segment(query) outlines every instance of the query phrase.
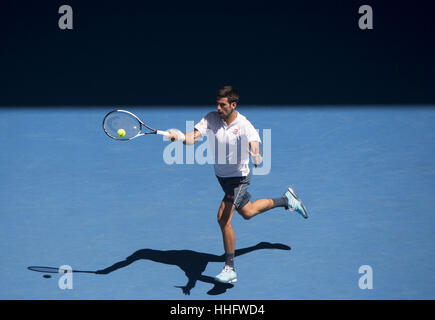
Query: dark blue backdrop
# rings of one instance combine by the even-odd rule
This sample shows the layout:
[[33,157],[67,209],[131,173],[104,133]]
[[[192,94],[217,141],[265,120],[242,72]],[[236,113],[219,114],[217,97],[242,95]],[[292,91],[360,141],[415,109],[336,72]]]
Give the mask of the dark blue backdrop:
[[[1,74],[0,81],[1,105],[77,106],[125,104],[132,105],[205,105],[220,85],[231,84],[240,89],[245,105],[268,104],[280,105],[299,104],[334,104],[433,103],[435,99],[435,46],[434,42],[435,26],[431,1],[362,1],[352,0],[330,1],[311,0],[303,1],[131,1],[16,1],[4,0],[0,5],[0,31],[1,35],[0,58]],[[74,15],[74,30],[61,31],[58,27],[58,8],[64,4],[72,5]],[[358,25],[358,8],[364,4],[373,6],[374,30],[359,30]]]

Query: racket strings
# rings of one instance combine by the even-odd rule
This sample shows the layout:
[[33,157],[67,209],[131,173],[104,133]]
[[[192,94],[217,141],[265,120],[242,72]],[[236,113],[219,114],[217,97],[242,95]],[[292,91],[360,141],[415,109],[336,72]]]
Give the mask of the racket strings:
[[[138,135],[142,131],[142,126],[138,119],[129,113],[120,111],[116,111],[108,114],[105,118],[103,124],[104,131],[112,138],[120,140],[130,139]],[[121,128],[126,134],[121,136],[118,133]]]

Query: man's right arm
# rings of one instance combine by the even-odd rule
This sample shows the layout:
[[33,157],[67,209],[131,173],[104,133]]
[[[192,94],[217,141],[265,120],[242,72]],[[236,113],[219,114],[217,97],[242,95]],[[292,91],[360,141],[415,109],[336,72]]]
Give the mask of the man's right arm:
[[211,125],[209,121],[214,121],[216,116],[215,112],[210,112],[203,118],[202,118],[200,122],[195,125],[193,132],[187,133],[182,133],[180,130],[172,129],[167,131],[171,134],[167,138],[173,141],[183,141],[184,144],[188,145],[192,145],[205,136]]
[[183,141],[183,144],[190,145],[192,145],[202,138],[202,136],[200,132],[196,129],[195,128],[193,132],[187,133],[182,133],[181,131],[173,129],[171,129],[167,131],[171,134],[167,137],[171,142],[178,141]]
[[185,133],[185,139],[183,143],[187,145],[192,145],[202,138],[202,136],[200,132],[196,129],[194,129],[194,131],[190,133]]

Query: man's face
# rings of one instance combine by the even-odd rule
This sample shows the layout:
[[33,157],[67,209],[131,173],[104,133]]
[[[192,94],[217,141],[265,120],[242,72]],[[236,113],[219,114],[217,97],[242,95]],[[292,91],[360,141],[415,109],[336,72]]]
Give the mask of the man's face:
[[226,119],[230,116],[236,107],[237,103],[235,102],[233,102],[230,104],[227,97],[223,98],[221,98],[217,100],[217,110],[220,117],[225,120]]

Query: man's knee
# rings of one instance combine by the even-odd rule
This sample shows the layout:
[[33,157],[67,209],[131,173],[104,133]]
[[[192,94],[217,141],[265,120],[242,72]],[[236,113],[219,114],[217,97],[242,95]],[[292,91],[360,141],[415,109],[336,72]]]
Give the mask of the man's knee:
[[242,217],[246,220],[250,220],[252,217],[253,216],[248,214],[250,213],[245,213],[241,215],[243,216]]
[[243,208],[238,210],[238,213],[244,218],[242,219],[248,220],[252,218],[253,214],[252,215],[252,210],[249,206],[248,204],[243,207]]
[[222,230],[226,228],[231,228],[231,224],[230,219],[222,217],[218,217],[218,223],[219,225]]
[[231,227],[231,220],[233,209],[233,204],[231,203],[227,203],[223,202],[218,213],[217,219],[220,227],[222,229],[226,228]]

